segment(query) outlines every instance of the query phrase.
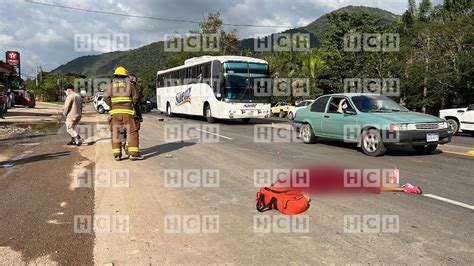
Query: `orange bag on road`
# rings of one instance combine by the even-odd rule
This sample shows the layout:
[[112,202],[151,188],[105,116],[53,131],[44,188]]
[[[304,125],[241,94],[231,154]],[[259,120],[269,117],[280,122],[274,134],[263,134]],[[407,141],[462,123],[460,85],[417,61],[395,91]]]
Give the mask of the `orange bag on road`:
[[259,212],[264,212],[273,209],[277,210],[284,214],[288,215],[292,215],[299,214],[305,212],[309,208],[310,204],[310,200],[308,195],[294,189],[286,187],[278,187],[273,186],[267,187],[260,188],[259,192],[257,192],[256,207]]

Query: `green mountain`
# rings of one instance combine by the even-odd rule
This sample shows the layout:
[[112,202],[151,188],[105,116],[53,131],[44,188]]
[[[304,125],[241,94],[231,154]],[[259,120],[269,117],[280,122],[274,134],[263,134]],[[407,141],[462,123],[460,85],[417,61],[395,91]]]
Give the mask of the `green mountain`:
[[136,49],[125,51],[112,52],[95,55],[91,55],[79,57],[59,67],[52,71],[54,73],[60,73],[64,74],[71,73],[80,73],[88,77],[102,77],[111,76],[113,69],[117,66],[125,66],[128,71],[137,75],[141,75],[152,69],[158,69],[163,61],[164,62],[166,55],[163,48],[163,42],[155,42]]
[[[368,7],[362,6],[347,6],[331,12],[320,17],[313,22],[306,26],[298,28],[292,29],[287,30],[281,33],[309,33],[310,35],[311,47],[313,48],[321,46],[321,41],[325,35],[332,27],[329,22],[328,15],[332,14],[349,13],[349,14],[358,12],[363,13],[367,13],[374,16],[378,18],[377,23],[386,24],[391,22],[399,16],[387,11],[377,8]],[[252,38],[242,40],[241,45],[242,49],[248,49],[253,50],[255,40]]]
[[[163,47],[163,41],[158,41],[133,50],[106,53],[95,55],[82,56],[56,68],[53,72],[65,74],[70,73],[80,73],[89,77],[99,77],[110,76],[114,68],[119,65],[126,67],[132,73],[139,75],[159,70],[169,53],[165,53]],[[346,12],[350,13],[357,12],[363,12],[371,14],[378,18],[378,23],[388,23],[395,19],[397,15],[381,9],[361,6],[347,6],[322,16],[308,25],[303,27],[288,30],[282,33],[309,33],[311,38],[311,47],[319,47],[324,36],[331,28],[327,15]],[[243,39],[240,44],[241,49],[248,49],[253,50],[254,43],[254,39]]]

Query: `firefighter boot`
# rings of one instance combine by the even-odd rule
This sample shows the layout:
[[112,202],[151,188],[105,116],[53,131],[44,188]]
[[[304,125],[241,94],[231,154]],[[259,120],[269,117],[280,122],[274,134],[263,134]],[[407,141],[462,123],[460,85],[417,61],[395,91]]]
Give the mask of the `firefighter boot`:
[[142,160],[144,159],[144,157],[140,155],[130,155],[129,158],[129,160],[133,161]]
[[77,146],[81,146],[84,140],[78,135],[77,135],[75,139],[74,137],[75,142]]
[[75,141],[75,138],[71,137],[71,138],[70,142],[69,142],[66,144],[70,146],[73,145],[77,145]]

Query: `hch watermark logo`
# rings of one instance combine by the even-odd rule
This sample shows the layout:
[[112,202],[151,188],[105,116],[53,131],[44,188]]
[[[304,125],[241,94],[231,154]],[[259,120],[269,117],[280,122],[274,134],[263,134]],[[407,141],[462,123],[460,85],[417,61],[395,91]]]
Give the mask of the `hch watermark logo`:
[[379,188],[383,186],[392,186],[399,185],[399,170],[397,169],[344,169],[344,187],[349,188]]
[[130,49],[130,34],[124,33],[99,33],[95,34],[87,33],[80,33],[74,35],[74,52],[101,52],[122,51]]
[[200,143],[198,142],[207,143],[215,143],[219,142],[219,135],[220,129],[219,125],[185,124],[167,124],[164,128],[164,143],[181,142],[187,142]]
[[371,93],[383,95],[388,96],[396,97],[400,96],[400,79],[396,78],[366,78],[362,79],[358,78],[344,78],[344,93]]
[[310,34],[304,33],[297,33],[293,34],[285,33],[278,34],[273,34],[269,36],[265,36],[257,35],[254,36],[254,51],[259,52],[286,52],[290,51],[299,52],[305,52],[309,51],[311,47],[310,38]]
[[347,52],[364,52],[362,51],[371,52],[398,52],[400,49],[400,35],[397,33],[385,33],[381,34],[377,33],[348,33],[344,35],[343,50]]
[[344,222],[343,226],[344,230],[344,233],[399,233],[399,215],[344,215]]
[[253,221],[254,229],[254,233],[309,233],[310,228],[310,221],[308,215],[296,215],[292,216],[284,215],[255,215]]
[[269,186],[278,182],[278,185],[282,187],[292,187],[296,188],[309,187],[310,185],[310,173],[309,169],[254,169],[254,187],[262,187]]
[[221,35],[219,34],[195,34],[192,33],[188,34],[164,34],[164,52],[200,52],[202,51],[207,52],[219,52],[221,48],[221,41],[220,43]]
[[168,188],[181,188],[206,187],[210,187],[215,188],[220,186],[220,169],[164,169],[164,186]]
[[298,142],[298,133],[294,130],[288,125],[281,127],[277,125],[276,126],[262,125],[256,124],[258,125],[254,125],[254,142],[259,143],[283,143]]
[[74,215],[74,233],[92,234],[93,233],[129,233],[130,220],[128,215]]
[[84,170],[76,169],[73,172],[73,187],[78,188],[101,188],[126,188],[130,187],[130,169],[100,169],[92,170],[88,169]]
[[107,138],[110,136],[109,126],[107,125],[77,125],[76,130],[79,136],[80,136],[84,139],[89,139],[93,137],[98,138],[96,139]]
[[219,223],[220,220],[219,215],[166,215],[164,218],[164,232],[176,234],[176,233],[193,234],[202,233],[206,234],[211,233],[219,233],[220,226]]
[[[352,143],[361,141],[361,145],[373,145],[377,140],[381,143],[398,143],[400,140],[400,135],[399,131],[390,130],[389,125],[367,124],[369,125],[355,124],[343,124],[343,138],[344,142]],[[380,136],[376,136],[372,134],[370,134],[369,129],[377,129]]]
[[311,87],[309,78],[260,78],[255,80],[253,86],[254,91],[254,95],[259,97],[276,96],[293,96],[298,97],[309,96]]

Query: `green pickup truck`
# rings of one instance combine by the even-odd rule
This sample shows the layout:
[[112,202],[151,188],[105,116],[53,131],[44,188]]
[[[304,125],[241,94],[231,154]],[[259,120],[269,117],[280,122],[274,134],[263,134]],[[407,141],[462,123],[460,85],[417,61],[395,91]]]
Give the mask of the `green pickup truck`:
[[347,93],[321,96],[312,104],[296,112],[293,126],[304,143],[313,143],[320,139],[329,139],[357,143],[365,154],[371,156],[379,156],[384,154],[388,146],[412,146],[417,152],[427,154],[436,150],[438,144],[445,144],[450,142],[453,135],[453,131],[446,121],[434,116],[410,111],[396,103],[388,97],[376,94],[364,94]]

